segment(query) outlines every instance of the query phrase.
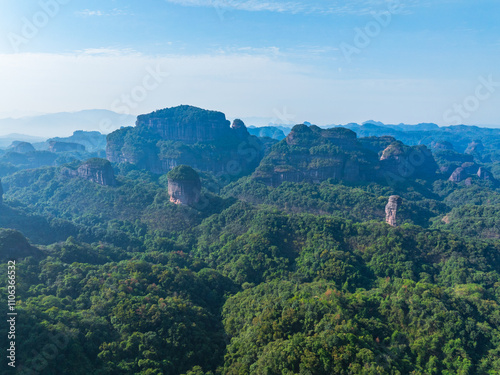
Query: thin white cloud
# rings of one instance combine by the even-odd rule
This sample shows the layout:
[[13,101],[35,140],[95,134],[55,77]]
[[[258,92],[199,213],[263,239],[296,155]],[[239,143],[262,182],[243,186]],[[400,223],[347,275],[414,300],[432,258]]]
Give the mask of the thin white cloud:
[[130,15],[125,11],[121,9],[115,8],[109,11],[96,10],[84,9],[85,10],[75,12],[75,15],[82,17],[94,17],[111,16],[115,16]]
[[212,7],[218,10],[235,9],[233,10],[256,11],[288,12],[295,13],[304,11],[305,9],[304,5],[298,2],[269,1],[247,0],[166,0],[167,2],[183,6],[200,7]]
[[428,0],[340,0],[335,2],[318,0],[305,2],[306,1],[293,1],[271,0],[262,1],[258,0],[165,0],[166,2],[184,6],[197,7],[211,7],[219,11],[223,10],[266,11],[284,13],[308,13],[364,15],[369,14],[374,11],[378,11],[395,6],[399,8],[399,13],[410,13],[410,9],[418,7],[428,6],[433,3]]
[[92,48],[76,51],[75,53],[80,56],[106,56],[110,57],[112,56],[116,57],[131,56],[142,56],[142,54],[132,49],[118,49],[110,47],[103,47],[101,48]]

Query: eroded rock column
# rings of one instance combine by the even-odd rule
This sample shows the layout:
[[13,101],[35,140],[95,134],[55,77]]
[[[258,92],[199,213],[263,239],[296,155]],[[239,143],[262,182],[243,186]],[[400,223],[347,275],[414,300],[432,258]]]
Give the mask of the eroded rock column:
[[389,200],[385,208],[386,216],[386,222],[390,225],[396,227],[397,225],[397,211],[400,206],[401,206],[402,202],[402,198],[396,195],[394,195],[389,197]]

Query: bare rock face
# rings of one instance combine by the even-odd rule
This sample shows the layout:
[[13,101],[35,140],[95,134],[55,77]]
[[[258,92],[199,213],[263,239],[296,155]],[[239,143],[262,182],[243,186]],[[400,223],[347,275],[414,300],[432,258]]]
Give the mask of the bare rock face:
[[36,151],[32,144],[28,142],[16,142],[11,146],[10,151],[11,151],[23,154],[32,152]]
[[359,181],[361,180],[360,165],[359,161],[355,160],[347,160],[344,166],[343,176],[346,181],[354,182]]
[[105,186],[114,186],[116,183],[112,166],[107,160],[101,159],[91,159],[81,165],[78,169],[78,176],[80,177],[99,184]]
[[77,177],[85,179],[104,186],[116,186],[116,181],[113,169],[110,162],[104,159],[94,158],[88,160],[80,165],[76,170],[68,168],[64,168],[61,172],[64,176],[69,177]]
[[469,162],[465,162],[460,167],[456,168],[448,180],[457,183],[465,181],[469,178],[475,177],[476,175],[479,179],[488,180],[493,180],[491,173],[487,171],[484,167],[480,167],[475,163]]
[[480,167],[477,173],[477,176],[481,179],[485,180],[489,180],[492,179],[491,173],[484,168],[485,167]]
[[456,168],[449,178],[449,181],[458,183],[465,180],[467,174],[464,168],[460,167],[459,167],[457,168]]
[[169,108],[156,111],[149,114],[137,116],[136,126],[140,128],[147,128],[160,135],[163,140],[168,140],[179,141],[187,143],[193,143],[205,141],[211,141],[222,137],[226,135],[230,132],[230,123],[222,112],[204,110],[196,107],[183,105],[177,107]]
[[400,142],[394,142],[386,148],[384,150],[380,158],[381,161],[394,159],[395,160],[400,160],[404,155],[405,154],[404,149],[404,145]]
[[375,153],[363,147],[353,131],[344,128],[322,129],[314,125],[308,126],[304,124],[294,126],[286,138],[272,147],[270,152],[251,177],[256,180],[270,186],[278,186],[284,182],[302,182],[319,183],[328,179],[343,180],[351,182],[371,181],[375,179],[378,161]]
[[264,155],[264,145],[257,137],[250,135],[242,120],[235,120],[232,126],[223,113],[190,106],[183,105],[177,107],[167,108],[143,115],[138,116],[136,126],[119,129],[107,135],[106,158],[110,161],[116,163],[129,163],[156,174],[165,174],[177,166],[188,165],[201,171],[208,171],[218,174],[232,176],[251,173],[258,165]]
[[65,142],[55,141],[51,141],[49,144],[49,151],[57,153],[59,152],[78,151],[84,152],[85,150],[85,146],[77,143]]
[[389,197],[389,200],[385,208],[386,216],[386,222],[390,225],[396,227],[397,225],[397,211],[400,206],[401,206],[402,202],[402,198],[396,195],[394,195]]
[[484,150],[484,146],[482,142],[483,141],[477,140],[470,143],[469,143],[468,147],[465,152],[467,154],[478,154],[483,152]]
[[235,119],[232,124],[231,128],[239,139],[245,139],[249,137],[250,135],[243,121],[239,119]]
[[190,167],[185,165],[181,165],[173,169],[167,174],[168,184],[168,192],[170,196],[170,201],[175,204],[192,206],[199,202],[201,191],[201,182],[198,173]]
[[430,150],[424,145],[408,146],[399,141],[395,141],[385,148],[381,154],[380,161],[382,173],[386,179],[395,181],[409,179],[422,178],[427,179],[433,177],[439,168]]

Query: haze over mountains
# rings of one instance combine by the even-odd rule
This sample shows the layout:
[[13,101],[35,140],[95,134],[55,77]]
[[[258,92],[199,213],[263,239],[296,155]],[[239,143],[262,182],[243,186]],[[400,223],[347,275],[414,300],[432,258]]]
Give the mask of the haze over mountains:
[[64,112],[17,118],[8,118],[0,119],[0,137],[14,133],[47,138],[58,136],[70,136],[75,130],[96,131],[103,133],[108,133],[123,126],[130,126],[134,124],[135,120],[135,116],[117,113],[109,110],[94,109],[75,112]]
[[[73,112],[64,112],[17,117],[0,118],[0,148],[8,147],[13,141],[40,142],[52,137],[68,137],[76,130],[91,131],[98,131],[107,134],[119,128],[135,125],[136,116],[124,114],[102,109],[90,109]],[[385,124],[378,121],[371,120],[360,123],[318,125],[323,128],[345,127],[355,131],[361,136],[376,135],[393,135],[397,132],[432,131],[439,131],[450,127],[441,127],[433,123],[422,123],[414,125],[401,123],[397,124]],[[276,122],[277,118],[265,118],[249,117],[243,119],[248,126],[249,131],[252,135],[265,136],[278,139],[284,138],[295,124],[289,122],[285,124]],[[492,125],[485,126],[477,125],[477,127],[494,129],[500,126]],[[306,120],[302,122],[311,126]]]

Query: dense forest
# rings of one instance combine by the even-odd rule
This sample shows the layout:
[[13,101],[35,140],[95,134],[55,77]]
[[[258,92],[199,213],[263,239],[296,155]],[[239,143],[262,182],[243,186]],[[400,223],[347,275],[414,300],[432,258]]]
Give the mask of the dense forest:
[[[229,127],[224,117],[210,111],[207,119],[194,106],[150,113],[152,127],[125,128],[109,135],[107,154],[100,142],[95,149],[72,147],[58,151],[22,149],[2,151],[0,201],[0,305],[8,306],[8,262],[15,260],[17,374],[261,375],[329,374],[500,374],[500,176],[493,142],[464,151],[464,142],[475,143],[473,128],[461,134],[455,151],[449,146],[451,136],[428,148],[418,143],[407,145],[390,133],[363,137],[348,129],[328,130],[299,124],[281,141],[250,134],[240,120]],[[386,223],[386,206],[391,195],[402,199],[397,211],[397,227]],[[214,141],[203,129],[206,120],[220,130]],[[173,123],[185,129],[182,142],[172,138],[179,134]],[[7,337],[8,325],[0,325],[0,337]],[[192,196],[193,180],[202,188]],[[182,166],[194,158],[197,165]],[[162,124],[166,112],[171,118]]]

